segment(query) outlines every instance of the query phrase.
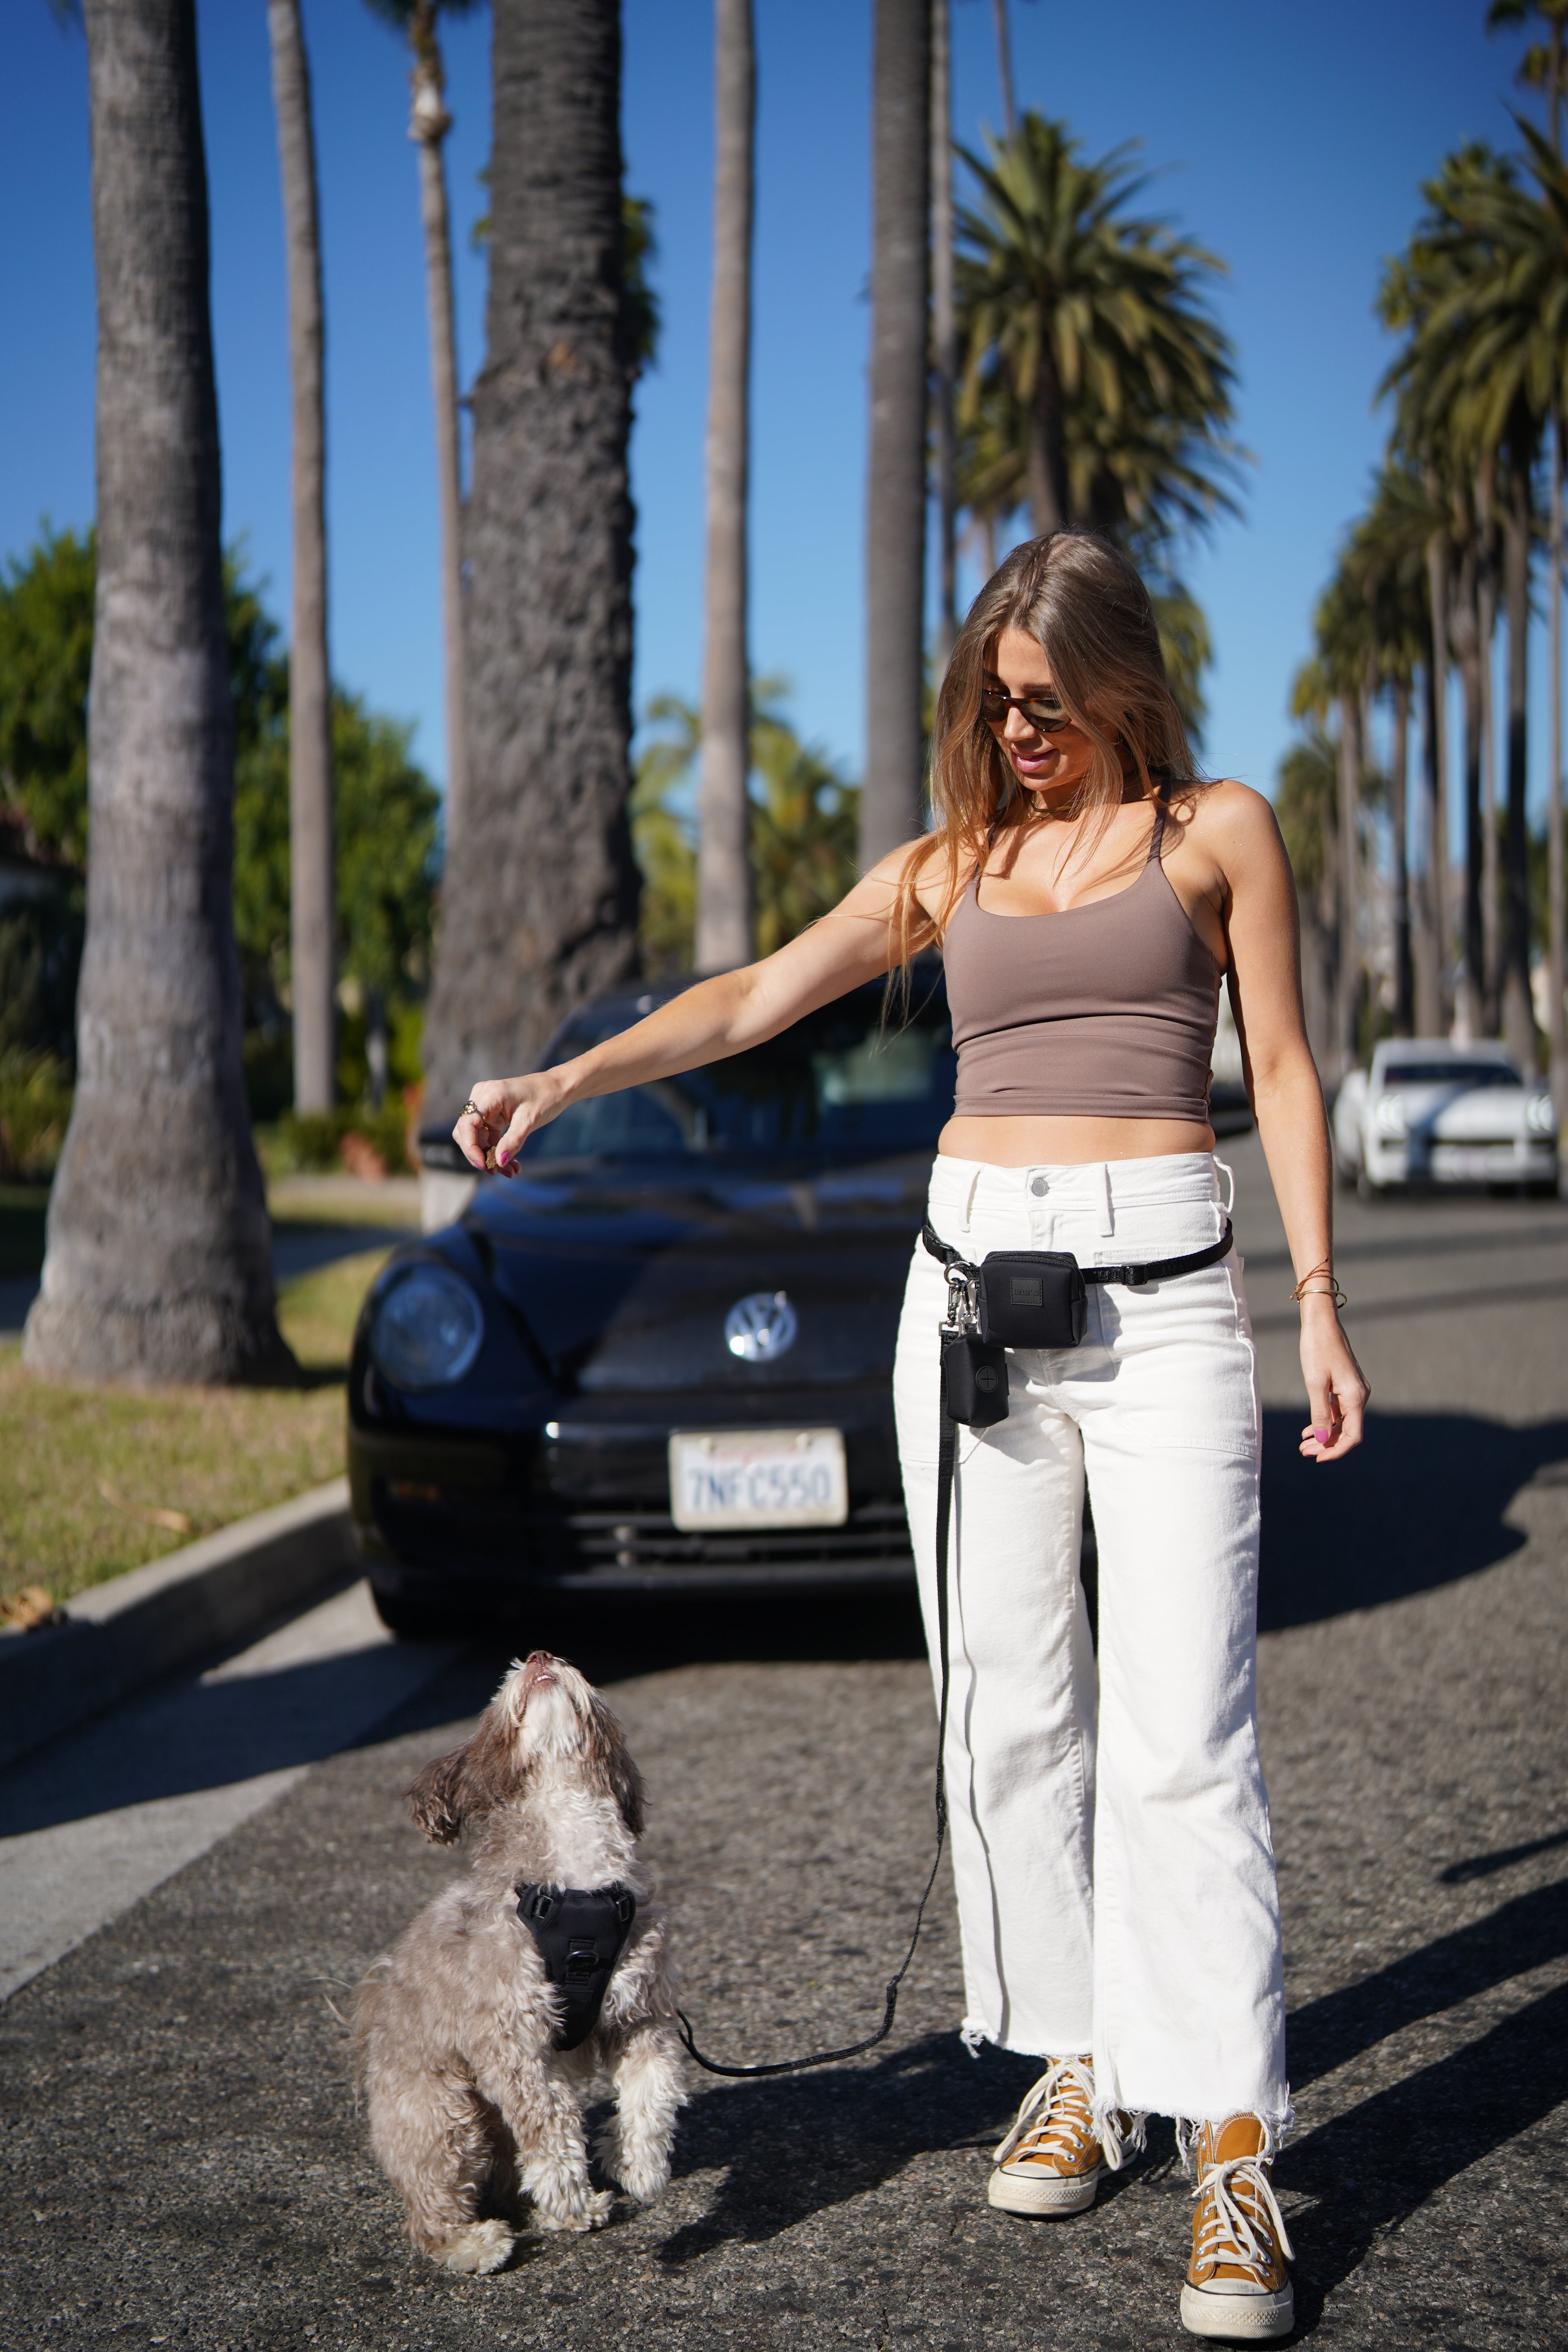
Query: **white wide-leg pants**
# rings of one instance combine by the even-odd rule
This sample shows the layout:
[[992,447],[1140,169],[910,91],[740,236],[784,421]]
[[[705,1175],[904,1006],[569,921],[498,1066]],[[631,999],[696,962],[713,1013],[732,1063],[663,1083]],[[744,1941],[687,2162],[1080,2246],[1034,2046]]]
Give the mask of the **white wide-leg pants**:
[[[1045,2057],[1093,2051],[1098,2114],[1161,2112],[1190,2122],[1255,2112],[1278,2134],[1288,2118],[1279,1901],[1255,1713],[1260,1426],[1254,1351],[1236,1254],[1205,1270],[1140,1288],[1089,1286],[1088,1332],[1077,1349],[1009,1351],[1009,1417],[987,1430],[961,1428],[950,1556],[951,1689],[946,1768],[966,1994],[965,2037]],[[934,1230],[974,1263],[994,1249],[1067,1249],[1084,1265],[1153,1260],[1201,1249],[1218,1238],[1226,1212],[1214,1159],[1207,1154],[1016,1169],[938,1157],[929,1202]],[[937,1625],[934,1554],[943,1270],[919,1244],[910,1271],[894,1374],[899,1441],[925,1622],[934,1654]],[[1078,1567],[1086,1475],[1099,1547],[1099,1674]]]

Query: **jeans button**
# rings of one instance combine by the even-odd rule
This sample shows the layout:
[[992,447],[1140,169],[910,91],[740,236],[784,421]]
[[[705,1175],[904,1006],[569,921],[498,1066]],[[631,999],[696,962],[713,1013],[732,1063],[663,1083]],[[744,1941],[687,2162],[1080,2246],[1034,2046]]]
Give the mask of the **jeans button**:
[[1030,1180],[1029,1190],[1036,1198],[1043,1198],[1048,1190],[1047,1180],[1042,1175],[1037,1175]]

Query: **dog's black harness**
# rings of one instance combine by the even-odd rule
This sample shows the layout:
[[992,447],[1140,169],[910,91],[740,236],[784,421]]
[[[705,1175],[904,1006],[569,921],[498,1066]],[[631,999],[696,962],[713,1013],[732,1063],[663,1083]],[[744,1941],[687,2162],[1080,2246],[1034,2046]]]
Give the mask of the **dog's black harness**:
[[625,1948],[638,1907],[634,1894],[618,1884],[595,1891],[530,1883],[518,1887],[518,1914],[538,1946],[550,1983],[563,1994],[563,2016],[553,2036],[553,2047],[567,2051],[577,2048],[595,2028],[610,1979]]

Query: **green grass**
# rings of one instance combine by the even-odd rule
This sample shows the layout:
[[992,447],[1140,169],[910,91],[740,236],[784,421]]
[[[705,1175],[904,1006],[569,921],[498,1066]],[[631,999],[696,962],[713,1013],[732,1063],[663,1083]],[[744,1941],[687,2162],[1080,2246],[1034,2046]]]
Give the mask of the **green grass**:
[[[344,1377],[353,1324],[363,1296],[385,1257],[379,1251],[342,1261],[284,1285],[279,1300],[281,1328],[309,1377],[309,1385],[289,1390],[125,1389],[68,1386],[39,1379],[22,1369],[16,1342],[0,1349],[0,1594],[38,1582],[58,1600],[148,1561],[254,1511],[284,1501],[338,1475],[343,1467]],[[0,1196],[0,1221],[11,1213],[9,1192]]]

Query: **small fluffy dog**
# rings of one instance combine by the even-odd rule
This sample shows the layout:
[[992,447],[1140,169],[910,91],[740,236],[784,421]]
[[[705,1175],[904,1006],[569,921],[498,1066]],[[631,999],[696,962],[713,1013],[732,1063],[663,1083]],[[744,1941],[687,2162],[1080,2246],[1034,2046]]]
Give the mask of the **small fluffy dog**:
[[[673,2016],[678,1991],[663,1913],[647,1903],[637,1861],[645,1791],[615,1717],[583,1675],[545,1651],[512,1666],[469,1741],[422,1769],[407,1792],[415,1820],[431,1841],[451,1844],[467,1828],[475,1847],[470,1874],[429,1903],[357,1989],[353,2026],[375,2157],[403,2199],[410,2243],[458,2273],[490,2273],[509,2257],[529,2198],[543,2228],[585,2231],[607,2220],[612,2197],[591,2188],[582,2107],[606,2079],[617,2107],[595,2150],[608,2173],[637,2200],[651,2200],[668,2185],[676,2114],[685,2099],[684,2059]],[[573,2051],[554,2047],[564,2011],[533,1932],[519,1915],[520,1887],[597,1889],[616,1885],[638,1898],[636,1915],[592,2032]]]

